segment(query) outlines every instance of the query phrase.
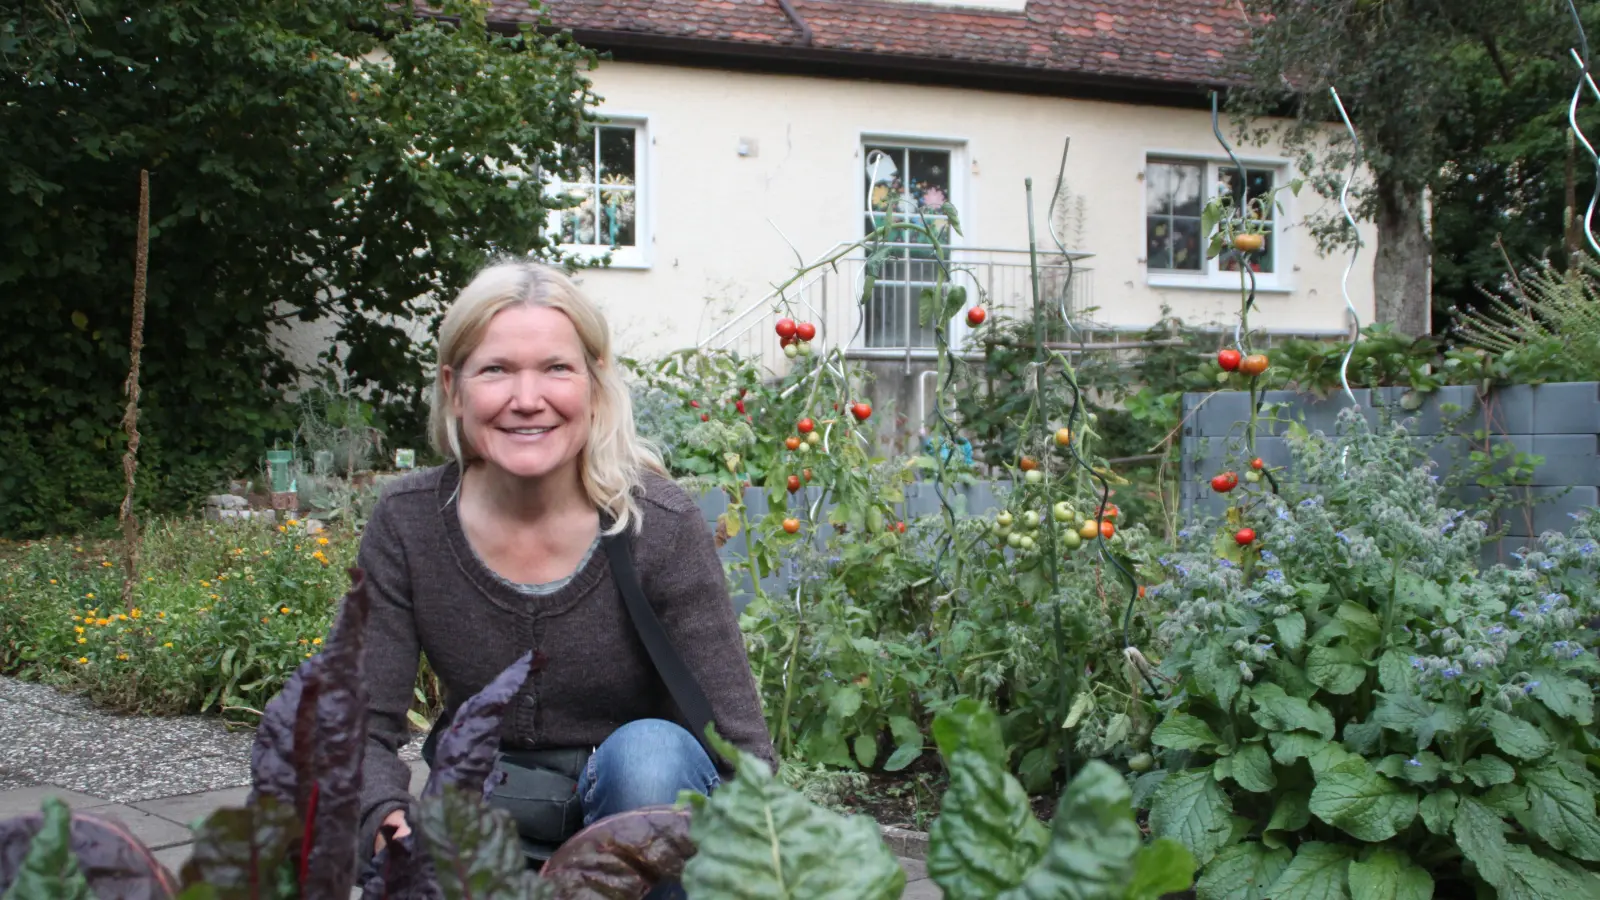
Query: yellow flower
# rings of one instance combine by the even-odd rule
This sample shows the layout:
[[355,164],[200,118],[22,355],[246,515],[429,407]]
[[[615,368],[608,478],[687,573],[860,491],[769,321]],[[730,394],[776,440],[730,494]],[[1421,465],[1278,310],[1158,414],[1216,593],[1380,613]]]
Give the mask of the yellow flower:
[[284,533],[288,530],[286,526],[281,525],[277,529],[280,533]]
[[81,657],[77,660],[79,664],[86,664],[90,661],[85,657]]
[[75,552],[79,552],[79,553],[83,552],[83,548],[81,546],[77,546],[76,548],[75,546]]
[[85,594],[85,599],[95,599],[95,594],[91,592]]
[[74,615],[70,617],[72,621],[81,621],[80,617],[76,615]]
[[164,643],[163,646],[165,648],[170,649],[173,647],[173,643],[169,641]]
[[127,614],[119,614],[115,617],[120,621],[127,621],[129,617]]
[[126,653],[119,653],[116,658],[120,661],[126,661],[129,659],[129,655]]
[[266,617],[262,617],[260,621],[264,624],[268,623],[268,618]]
[[305,658],[310,658],[314,655],[313,654],[309,652],[305,654]]
[[104,560],[106,561],[102,561],[102,567],[106,567],[108,568],[113,566],[113,563],[108,560]]
[[153,583],[156,579],[152,576],[147,576],[147,582]]
[[79,644],[84,644],[87,642],[85,637],[78,637],[75,641]]
[[206,580],[201,580],[199,585],[205,588],[210,588],[211,586],[210,582]]
[[292,548],[296,551],[300,551],[301,549],[301,545],[299,544],[295,544]]
[[141,617],[142,613],[139,608],[135,608],[131,610],[130,614],[132,618],[137,619]]
[[313,639],[312,643],[315,645],[321,645],[323,640],[319,637]]
[[320,537],[316,538],[318,545],[325,546],[329,544],[329,539],[326,537]]
[[297,641],[301,645],[306,645],[309,643],[307,639],[302,638]]
[[85,633],[85,630],[83,626],[75,626],[74,629],[75,633],[82,635],[81,634]]
[[287,520],[287,525],[291,527],[297,526],[299,523],[297,519],[291,518]]
[[54,585],[58,583],[57,579],[53,578],[49,579],[50,584]]
[[279,609],[280,614],[286,615],[290,613],[291,609],[285,605]]
[[214,600],[220,599],[218,594],[213,593],[209,595],[209,599]]
[[97,624],[102,627],[109,626],[112,620],[107,618],[101,618],[97,620]]
[[164,619],[165,617],[165,612],[160,610],[157,614],[159,619]]
[[87,611],[87,616],[94,617],[98,615],[98,611],[97,608],[92,608]]

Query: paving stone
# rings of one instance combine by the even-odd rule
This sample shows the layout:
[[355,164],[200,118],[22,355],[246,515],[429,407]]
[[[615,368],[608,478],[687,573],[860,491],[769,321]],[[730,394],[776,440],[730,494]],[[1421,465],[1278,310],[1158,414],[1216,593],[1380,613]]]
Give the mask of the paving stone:
[[930,880],[909,881],[902,896],[902,900],[942,900],[943,896],[942,892],[936,884]]
[[56,797],[73,809],[80,810],[107,806],[111,802],[105,799],[48,785],[40,785],[0,791],[0,821],[38,812],[44,799],[51,796]]
[[928,876],[926,864],[923,860],[900,857],[898,860],[902,868],[906,871],[908,883],[919,880],[925,880]]
[[223,808],[243,806],[251,793],[249,786],[242,786],[179,796],[150,799],[129,804],[138,810],[162,817],[167,820],[190,828],[216,811]]
[[157,861],[175,875],[181,875],[182,867],[192,855],[193,843],[185,843],[175,845],[156,851],[152,854]]
[[408,763],[411,770],[411,778],[409,788],[410,793],[414,796],[418,796],[425,785],[430,771],[426,763],[419,759]]
[[248,785],[252,782],[248,757],[228,756],[207,756],[166,761],[155,759],[147,765],[131,768],[107,768],[96,762],[83,762],[57,768],[47,776],[48,782],[107,797],[118,802],[133,802]]
[[98,806],[91,811],[94,815],[119,821],[138,839],[147,847],[153,850],[192,843],[193,837],[188,828],[156,815],[144,812],[133,807],[121,804]]

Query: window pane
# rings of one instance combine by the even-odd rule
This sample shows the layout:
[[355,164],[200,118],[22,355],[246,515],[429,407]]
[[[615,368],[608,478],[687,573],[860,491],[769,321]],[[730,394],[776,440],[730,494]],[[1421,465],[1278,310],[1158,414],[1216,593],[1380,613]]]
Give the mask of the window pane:
[[592,244],[595,240],[595,197],[592,189],[584,192],[584,200],[580,206],[562,210],[562,242],[569,244]]
[[1201,221],[1197,218],[1173,217],[1172,222],[1172,270],[1201,271],[1204,261],[1204,249],[1201,238]]
[[1174,164],[1172,180],[1172,208],[1175,215],[1197,217],[1201,216],[1202,200],[1203,166],[1196,164]]
[[881,211],[889,209],[891,195],[903,190],[903,171],[906,163],[904,149],[869,145],[863,149],[864,171],[869,210]]
[[602,245],[615,247],[635,245],[636,192],[632,189],[608,188],[602,184],[601,191],[602,210],[601,215],[601,232],[597,242]]
[[1150,269],[1164,270],[1173,268],[1171,260],[1171,221],[1169,216],[1147,216],[1147,264]]
[[600,170],[603,183],[632,185],[636,183],[635,162],[635,152],[636,130],[631,127],[600,127],[598,131]]
[[[1270,198],[1274,185],[1274,172],[1269,169],[1246,169],[1248,189],[1248,197],[1254,207],[1251,217],[1273,219],[1273,206]],[[1230,166],[1225,166],[1219,170],[1219,181],[1224,191],[1231,196],[1236,209],[1240,205],[1241,199],[1237,168]],[[1261,203],[1254,202],[1260,197]]]
[[1154,216],[1165,216],[1171,214],[1173,168],[1169,164],[1151,162],[1147,165],[1146,190],[1147,214]]
[[909,155],[909,195],[924,210],[938,210],[950,197],[950,176],[951,154],[947,151],[923,150],[910,150]]

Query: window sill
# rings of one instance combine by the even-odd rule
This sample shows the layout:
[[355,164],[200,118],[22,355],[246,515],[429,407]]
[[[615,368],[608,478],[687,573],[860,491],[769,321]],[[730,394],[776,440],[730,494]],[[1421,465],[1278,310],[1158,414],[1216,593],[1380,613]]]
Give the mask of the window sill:
[[[1235,279],[1224,280],[1199,277],[1190,277],[1178,275],[1165,275],[1149,274],[1146,280],[1148,286],[1159,288],[1218,292],[1239,293],[1242,285]],[[1290,294],[1295,289],[1291,286],[1280,283],[1263,283],[1259,277],[1255,290],[1257,294]]]
[[[582,245],[565,245],[560,248],[565,255],[589,265],[584,271],[625,270],[648,270],[652,268],[650,261],[636,248],[621,249],[614,251],[605,251]],[[611,262],[604,262],[609,254]]]

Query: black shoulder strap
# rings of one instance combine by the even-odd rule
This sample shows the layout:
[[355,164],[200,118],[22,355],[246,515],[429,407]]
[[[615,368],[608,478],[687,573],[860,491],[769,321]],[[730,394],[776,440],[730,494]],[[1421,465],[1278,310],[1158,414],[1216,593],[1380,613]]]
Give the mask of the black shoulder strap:
[[707,697],[674,646],[644,594],[634,567],[629,538],[624,534],[606,536],[603,542],[609,558],[612,575],[637,631],[671,696],[686,720],[690,730],[716,764],[721,758],[708,744],[705,734],[707,725],[712,721],[712,709]]

